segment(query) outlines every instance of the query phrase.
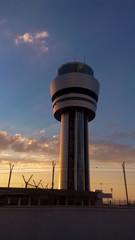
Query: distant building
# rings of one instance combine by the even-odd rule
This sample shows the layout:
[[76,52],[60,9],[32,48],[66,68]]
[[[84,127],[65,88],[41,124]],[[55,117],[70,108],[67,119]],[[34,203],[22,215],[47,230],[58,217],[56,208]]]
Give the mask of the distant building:
[[99,90],[99,83],[94,77],[94,73],[91,67],[84,63],[76,62],[70,62],[63,65],[57,70],[57,74],[56,78],[52,82],[50,88],[52,100],[54,117],[59,121],[61,121],[60,153],[60,164],[59,185],[60,189],[71,190],[88,191],[90,190],[89,181],[89,152],[88,129],[88,122],[95,118],[98,98]]

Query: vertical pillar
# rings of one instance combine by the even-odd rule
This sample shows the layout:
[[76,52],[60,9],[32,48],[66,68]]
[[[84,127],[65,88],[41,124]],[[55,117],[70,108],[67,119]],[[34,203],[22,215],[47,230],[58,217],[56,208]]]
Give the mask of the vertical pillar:
[[31,198],[28,198],[28,206],[32,205],[31,204]]
[[73,190],[75,189],[74,178],[74,168],[75,154],[74,150],[75,144],[75,133],[74,135],[75,131],[75,110],[74,112],[73,110],[69,112],[69,117],[68,132],[69,130],[68,137],[68,189],[72,189]]
[[19,197],[18,200],[18,206],[22,205],[21,204],[21,197]]
[[78,156],[77,157],[77,189],[80,190],[85,190],[85,179],[84,162],[84,112],[80,111],[78,111],[77,124],[77,135],[78,133],[77,142],[77,149],[78,147],[77,152]]
[[77,135],[78,137],[77,132],[77,108],[75,111],[74,127],[74,189],[77,190]]
[[69,118],[69,114],[68,112],[61,115],[61,128],[60,145],[60,165],[59,182],[59,188],[62,189],[67,189],[68,175],[68,132]]
[[8,197],[8,205],[10,205],[11,199],[12,198]]
[[83,197],[81,200],[81,205],[83,208]]
[[90,190],[89,177],[89,144],[88,129],[88,119],[86,115],[84,117],[84,154],[85,170],[85,190],[88,191]]
[[61,205],[59,203],[59,197],[57,197],[57,205]]
[[38,199],[38,206],[40,206],[40,196]]

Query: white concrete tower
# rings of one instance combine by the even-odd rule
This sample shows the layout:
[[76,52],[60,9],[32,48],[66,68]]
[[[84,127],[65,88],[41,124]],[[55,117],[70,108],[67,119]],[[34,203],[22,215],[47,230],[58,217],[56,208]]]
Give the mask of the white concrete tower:
[[60,164],[59,181],[59,185],[60,189],[86,190],[90,190],[89,181],[89,152],[88,129],[88,122],[94,119],[96,112],[99,90],[99,83],[94,77],[94,73],[90,66],[80,62],[70,62],[61,66],[57,71],[56,78],[52,82],[50,86],[52,101],[54,117],[59,121],[61,121],[60,151]]

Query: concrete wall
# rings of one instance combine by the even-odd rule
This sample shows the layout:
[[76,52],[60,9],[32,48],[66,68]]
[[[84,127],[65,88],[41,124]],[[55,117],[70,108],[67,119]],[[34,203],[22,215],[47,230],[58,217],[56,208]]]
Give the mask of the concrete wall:
[[24,208],[6,207],[0,207],[0,239],[3,240],[43,240],[41,239],[50,240],[54,239],[63,240],[135,240],[135,209],[101,208],[90,208],[50,207],[28,207]]

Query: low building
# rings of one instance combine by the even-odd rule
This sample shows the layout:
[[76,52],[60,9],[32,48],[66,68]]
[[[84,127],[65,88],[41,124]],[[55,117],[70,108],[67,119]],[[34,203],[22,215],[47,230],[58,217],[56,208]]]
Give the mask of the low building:
[[36,188],[38,189],[30,188],[0,188],[0,205],[7,205],[26,206],[37,205],[35,206],[51,205],[56,206],[54,205],[59,205],[63,206],[70,205],[79,206],[77,205],[86,206],[102,205],[102,202],[103,198],[112,198],[112,194],[106,194],[101,191],[94,191],[96,192],[88,191],[82,191],[68,190],[48,189],[44,189]]

